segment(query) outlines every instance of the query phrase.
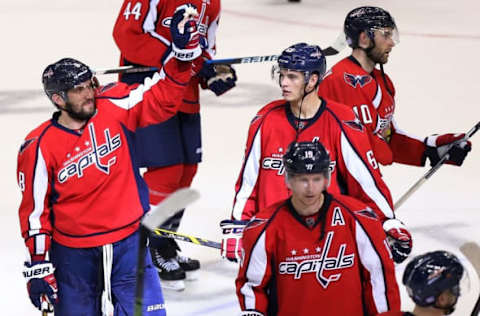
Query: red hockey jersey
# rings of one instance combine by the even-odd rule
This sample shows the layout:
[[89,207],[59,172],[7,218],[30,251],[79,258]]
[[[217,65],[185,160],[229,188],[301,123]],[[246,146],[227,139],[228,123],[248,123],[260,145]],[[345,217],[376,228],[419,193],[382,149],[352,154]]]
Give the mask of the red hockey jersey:
[[[298,137],[298,141],[320,141],[325,147],[329,153],[331,161],[331,182],[328,192],[346,194],[356,198],[370,205],[382,219],[394,217],[391,194],[383,181],[372,151],[365,128],[357,119],[351,109],[344,105],[338,103],[322,100],[322,104],[313,118],[308,120],[301,120],[299,124],[301,128]],[[282,157],[289,144],[296,139],[297,120],[291,111],[289,104],[282,100],[278,100],[267,105],[259,111],[250,124],[245,154],[242,168],[236,184],[236,191],[232,214],[232,218],[240,220],[248,220],[260,210],[280,200],[287,198],[290,194],[284,180],[284,169]]]
[[[155,1],[141,0],[134,1],[125,0],[116,21],[113,32],[114,39],[121,53],[121,60],[126,59],[131,62],[147,66],[160,66],[162,57],[170,46],[171,36],[169,27],[171,18],[176,8],[184,3],[191,3],[195,5],[199,13],[199,33],[207,39],[208,46],[204,51],[203,56],[208,59],[214,58],[216,48],[215,39],[219,20],[220,8],[220,0],[159,0]],[[193,76],[182,99],[180,111],[188,113],[195,113],[199,111],[199,76]]]
[[425,146],[422,139],[410,135],[399,129],[394,119],[395,105],[395,91],[393,83],[386,74],[384,80],[380,70],[375,68],[371,73],[367,73],[352,55],[337,63],[328,71],[319,87],[319,95],[325,98],[333,100],[350,106],[367,128],[370,140],[377,160],[382,164],[386,165],[396,162],[413,165],[422,166],[425,162],[424,156]]
[[258,213],[255,218],[248,224],[243,234],[243,245],[245,252],[236,281],[237,296],[242,310],[256,311],[266,315],[372,315],[389,310],[396,311],[400,309],[400,297],[394,267],[381,223],[366,205],[350,197],[327,194],[323,205],[316,215],[316,222],[307,225],[305,219],[298,215],[290,200],[281,201]]
[[[122,83],[115,83],[96,89],[95,96],[97,112],[86,124],[82,133],[66,128],[58,123],[59,112],[55,113],[52,119],[45,122],[28,134],[18,154],[17,176],[22,195],[22,199],[19,209],[21,231],[32,256],[41,256],[48,250],[51,235],[56,242],[69,247],[79,248],[99,246],[121,240],[135,231],[142,215],[149,208],[147,188],[140,175],[133,159],[132,132],[138,127],[157,123],[172,117],[177,111],[191,71],[190,63],[182,63],[183,71],[179,73],[176,66],[172,68],[167,76],[156,74],[142,85],[129,86]],[[173,59],[168,64],[176,64],[177,60]]]

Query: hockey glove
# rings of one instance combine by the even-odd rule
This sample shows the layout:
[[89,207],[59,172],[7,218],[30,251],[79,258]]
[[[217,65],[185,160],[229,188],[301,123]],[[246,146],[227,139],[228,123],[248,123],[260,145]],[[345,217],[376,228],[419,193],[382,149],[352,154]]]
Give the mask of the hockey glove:
[[57,283],[54,274],[54,268],[51,262],[47,261],[41,261],[30,263],[26,262],[23,274],[27,282],[27,288],[32,304],[39,309],[45,309],[45,300],[47,301],[48,305],[57,303],[58,299],[57,291],[58,292]]
[[223,94],[234,87],[235,87],[237,79],[236,73],[233,67],[229,65],[214,65],[205,63],[199,74],[202,78],[207,87],[212,91],[218,96]]
[[243,248],[242,239],[243,231],[248,221],[230,220],[224,220],[220,222],[220,226],[222,230],[222,243],[221,254],[222,258],[226,258],[230,261],[237,262],[241,261]]
[[191,61],[198,57],[202,52],[200,45],[200,35],[198,31],[196,18],[199,16],[196,7],[191,4],[185,4],[176,8],[175,12],[171,20],[170,29],[172,37],[172,49],[176,58],[183,61]]
[[464,160],[467,155],[471,150],[471,143],[468,141],[462,141],[462,138],[466,135],[462,133],[463,134],[454,134],[432,135],[425,138],[424,143],[426,144],[425,157],[429,157],[430,163],[432,167],[436,165],[444,155],[448,153],[449,157],[446,161],[447,164],[451,164],[461,166]]
[[412,240],[411,235],[403,223],[397,219],[387,219],[383,224],[383,228],[387,236],[387,240],[391,251],[394,262],[399,263],[403,262],[408,256],[411,252],[412,248]]

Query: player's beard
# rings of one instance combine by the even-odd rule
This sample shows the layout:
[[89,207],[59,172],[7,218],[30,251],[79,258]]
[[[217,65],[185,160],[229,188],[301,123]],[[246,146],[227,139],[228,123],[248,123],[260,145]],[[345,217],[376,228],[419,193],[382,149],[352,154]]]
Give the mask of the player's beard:
[[376,64],[386,64],[388,61],[388,55],[385,51],[381,51],[378,47],[374,47],[374,48],[370,50],[367,54],[370,59]]
[[[96,111],[96,107],[95,98],[90,98],[92,99],[88,99],[83,102],[78,106],[79,110],[75,110],[76,106],[70,102],[68,100],[66,103],[65,110],[69,115],[72,118],[78,121],[85,121],[89,120],[95,113]],[[89,102],[93,102],[93,106],[92,110],[88,111],[89,110],[84,110],[83,105]]]

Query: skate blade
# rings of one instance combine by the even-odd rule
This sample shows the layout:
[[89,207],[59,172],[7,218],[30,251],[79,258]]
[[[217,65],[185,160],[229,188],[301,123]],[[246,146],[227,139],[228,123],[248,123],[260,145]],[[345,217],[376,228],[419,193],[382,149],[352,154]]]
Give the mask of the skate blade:
[[185,288],[185,283],[183,280],[169,281],[161,280],[161,285],[162,289],[166,290],[179,291],[183,291]]
[[199,270],[196,270],[192,271],[186,271],[186,280],[189,281],[193,281],[198,280],[200,272]]

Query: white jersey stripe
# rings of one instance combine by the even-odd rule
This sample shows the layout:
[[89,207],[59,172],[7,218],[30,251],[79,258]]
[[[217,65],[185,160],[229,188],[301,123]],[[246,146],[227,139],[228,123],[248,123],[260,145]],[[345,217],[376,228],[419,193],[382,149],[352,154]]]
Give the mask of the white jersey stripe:
[[387,200],[379,190],[372,175],[366,166],[364,161],[357,154],[343,132],[341,132],[341,148],[345,164],[349,172],[356,180],[360,185],[363,190],[380,209],[387,218],[394,218],[394,214]]
[[35,237],[35,254],[39,254],[40,255],[45,253],[47,249],[46,248],[46,239],[45,234],[40,234]]
[[257,181],[259,174],[259,169],[261,154],[261,125],[257,131],[252,145],[251,150],[247,157],[245,157],[243,174],[242,177],[242,182],[241,186],[238,191],[235,198],[235,202],[232,213],[233,218],[240,220],[242,216],[243,211],[248,199],[252,193]]
[[217,16],[217,17],[210,25],[207,32],[207,36],[208,46],[206,49],[207,53],[213,58],[215,56],[216,52],[215,43],[216,45],[216,34],[218,26],[219,20],[219,16]]
[[151,0],[149,6],[149,10],[145,18],[144,22],[142,26],[144,33],[148,33],[159,40],[167,46],[169,46],[171,42],[164,37],[155,32],[155,28],[157,21],[158,16],[157,7],[159,0]]
[[40,146],[37,153],[37,160],[35,168],[35,172],[33,182],[33,190],[34,208],[33,212],[29,215],[29,236],[33,235],[38,234],[42,226],[41,225],[40,218],[44,211],[45,199],[48,187],[48,174],[45,161]]
[[379,109],[378,108],[381,102],[383,96],[382,95],[382,91],[381,87],[377,84],[377,89],[376,94],[373,100],[372,101],[373,106],[374,104],[375,109]]
[[408,133],[404,131],[399,128],[397,123],[395,119],[393,117],[392,119],[392,124],[395,130],[395,133],[397,133],[404,136],[414,139],[415,139],[421,142],[424,142],[424,139],[413,135]]
[[383,265],[379,256],[374,246],[371,242],[367,234],[361,225],[356,220],[356,241],[361,263],[370,274],[370,282],[372,289],[372,295],[378,313],[380,313],[388,311],[388,301],[386,292],[385,281],[382,267]]
[[151,87],[158,83],[158,81],[162,80],[166,77],[163,72],[163,68],[159,71],[164,74],[161,76],[158,72],[154,73],[153,78],[148,78],[150,77],[145,78],[144,84],[140,85],[135,89],[130,91],[129,96],[122,99],[110,99],[108,100],[117,106],[122,108],[128,110],[132,108],[143,100],[144,93],[148,91]]
[[248,267],[246,273],[246,279],[248,280],[242,287],[240,291],[244,295],[245,307],[247,309],[255,309],[255,304],[256,302],[254,293],[253,288],[259,286],[264,278],[267,267],[267,256],[265,243],[266,241],[266,234],[265,230],[264,230],[257,241],[253,249],[248,263]]

